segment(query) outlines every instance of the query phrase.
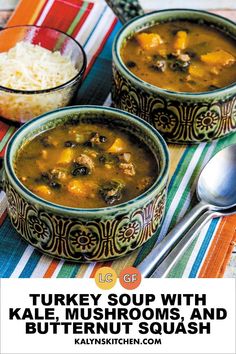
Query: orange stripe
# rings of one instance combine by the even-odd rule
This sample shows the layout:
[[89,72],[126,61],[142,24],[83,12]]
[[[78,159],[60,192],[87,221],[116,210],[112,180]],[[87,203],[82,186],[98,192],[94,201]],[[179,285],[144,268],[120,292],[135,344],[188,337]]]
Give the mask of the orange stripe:
[[7,26],[24,25],[29,24],[27,25],[34,24],[40,12],[47,0],[38,0],[34,1],[30,0],[21,0],[18,5],[12,16],[10,18],[7,23]]
[[50,265],[44,275],[43,278],[51,278],[58,265],[59,261],[60,260],[52,260],[51,264]]
[[94,278],[95,275],[97,270],[102,267],[107,266],[105,267],[110,267],[112,263],[113,262],[98,262],[93,269],[92,274],[91,272],[90,278]]
[[[39,0],[35,1],[27,0],[21,0],[19,4],[11,17],[7,23],[7,27],[12,26],[21,25],[34,24],[34,22],[38,16],[42,8],[47,0]],[[0,39],[2,44],[1,51],[8,51],[10,48],[15,46],[16,42],[20,41],[24,38],[26,34],[26,30],[21,28],[16,31],[14,30],[10,31],[2,31],[0,34]]]
[[221,222],[217,230],[216,234],[208,252],[205,260],[201,268],[199,275],[200,278],[213,278],[222,277],[224,273],[230,257],[234,244],[236,240],[236,215],[231,215],[233,216],[224,217]]
[[0,217],[0,226],[2,224],[5,219],[7,215],[7,212],[6,209]]
[[223,278],[226,268],[231,258],[232,252],[236,244],[236,232],[235,235],[234,239],[231,243],[229,247],[224,260],[220,270],[219,272],[219,276],[217,277],[222,278]]

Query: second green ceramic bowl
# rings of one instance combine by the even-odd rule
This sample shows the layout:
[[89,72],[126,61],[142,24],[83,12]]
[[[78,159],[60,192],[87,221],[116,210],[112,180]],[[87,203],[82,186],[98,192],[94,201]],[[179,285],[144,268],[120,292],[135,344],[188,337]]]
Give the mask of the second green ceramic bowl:
[[236,131],[236,83],[226,87],[209,92],[198,93],[174,92],[159,88],[144,81],[136,76],[126,67],[121,58],[120,54],[120,50],[127,40],[137,32],[158,23],[179,20],[184,20],[195,21],[212,25],[232,37],[236,38],[236,24],[228,19],[203,11],[179,9],[154,12],[146,15],[140,16],[129,22],[124,26],[118,34],[114,42],[113,49],[113,84],[112,97],[115,107],[119,108],[139,116],[147,121],[155,127],[164,137],[167,141],[175,143],[198,143],[223,137],[231,133]]

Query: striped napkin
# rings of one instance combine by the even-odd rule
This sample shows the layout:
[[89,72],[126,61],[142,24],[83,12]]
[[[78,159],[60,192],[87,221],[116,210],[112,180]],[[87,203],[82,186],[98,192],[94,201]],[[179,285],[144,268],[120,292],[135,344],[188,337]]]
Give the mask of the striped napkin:
[[[84,46],[88,59],[88,66],[85,79],[79,91],[77,99],[79,104],[99,104],[110,105],[111,73],[111,49],[113,40],[121,25],[103,0],[92,1],[64,0],[43,0],[35,1],[21,0],[13,15],[7,25],[28,24],[46,25],[65,31],[74,37]],[[136,265],[146,257],[154,245],[162,239],[166,234],[191,207],[196,203],[195,192],[196,181],[201,169],[216,152],[229,145],[236,142],[236,134],[210,144],[204,143],[192,146],[179,146],[169,145],[171,160],[170,181],[165,219],[159,232],[145,245],[128,256],[105,264],[113,267],[118,274],[125,266]],[[93,277],[98,268],[105,263],[78,264],[55,259],[44,255],[22,241],[11,225],[5,211],[6,201],[3,193],[0,193],[0,277]],[[236,240],[236,216],[232,216],[221,219],[215,219],[204,227],[196,241],[192,244],[167,277],[222,277],[229,259]],[[4,147],[15,128],[0,121],[0,156],[4,156]]]

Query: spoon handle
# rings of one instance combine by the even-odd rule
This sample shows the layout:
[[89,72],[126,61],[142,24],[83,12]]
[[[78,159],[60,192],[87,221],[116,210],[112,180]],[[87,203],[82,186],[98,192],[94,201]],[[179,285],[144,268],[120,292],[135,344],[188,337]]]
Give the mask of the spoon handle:
[[209,206],[205,203],[201,201],[187,214],[183,218],[165,237],[165,238],[156,245],[148,255],[137,267],[141,273],[145,277],[149,277],[152,272],[158,265],[173,247],[186,232],[194,223],[201,214],[208,209]]
[[197,221],[183,237],[179,242],[170,252],[157,268],[151,275],[150,277],[153,278],[161,278],[166,276],[173,266],[179,259],[194,240],[197,236],[200,230],[208,221],[217,216],[217,214],[210,211],[208,211],[201,215]]

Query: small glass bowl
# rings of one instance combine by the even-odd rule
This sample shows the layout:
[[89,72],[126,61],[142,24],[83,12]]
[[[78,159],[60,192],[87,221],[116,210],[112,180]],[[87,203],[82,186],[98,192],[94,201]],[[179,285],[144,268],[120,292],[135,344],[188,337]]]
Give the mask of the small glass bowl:
[[85,52],[79,43],[70,36],[63,32],[49,27],[45,27],[30,25],[25,25],[21,26],[16,26],[5,28],[0,31],[0,52],[7,52],[19,42],[23,41],[38,45],[52,51],[59,51],[61,55],[67,56],[79,72],[68,81],[58,86],[41,90],[21,90],[5,87],[0,85],[0,117],[14,121],[25,122],[48,111],[68,105],[71,101],[76,93],[82,81],[83,75],[85,71],[87,62]]

